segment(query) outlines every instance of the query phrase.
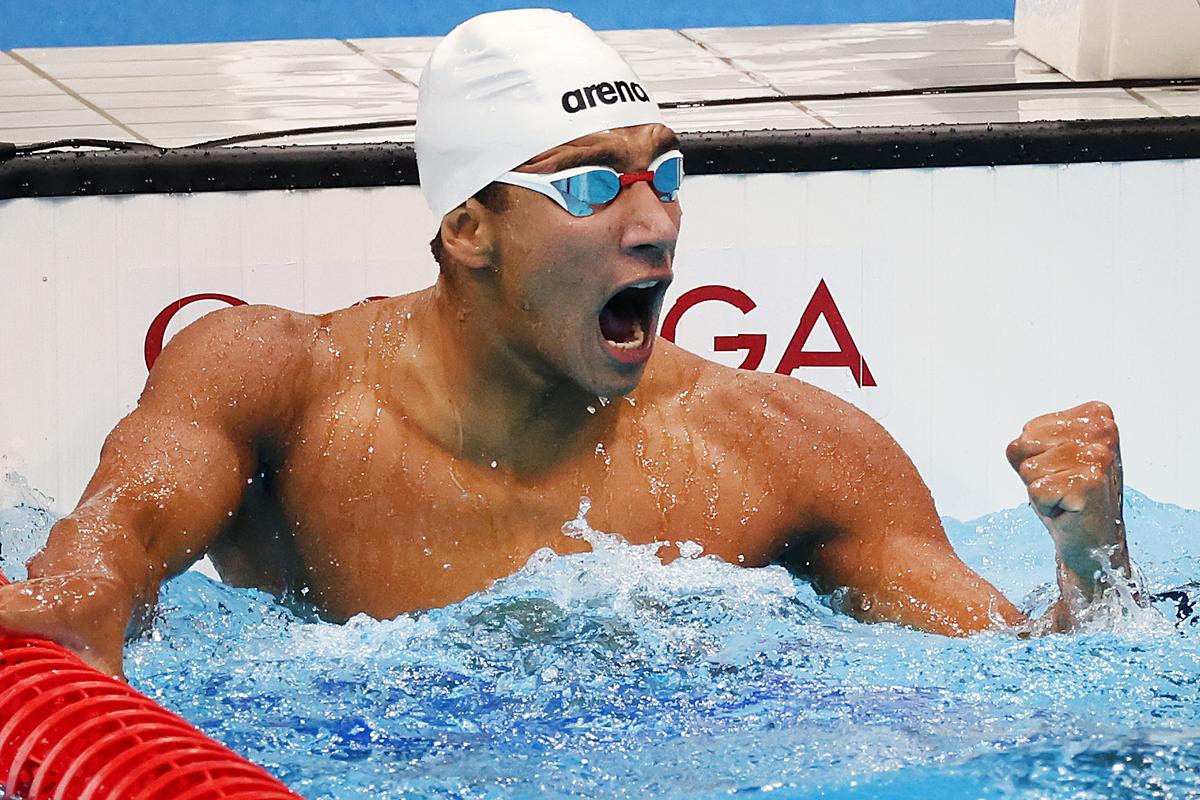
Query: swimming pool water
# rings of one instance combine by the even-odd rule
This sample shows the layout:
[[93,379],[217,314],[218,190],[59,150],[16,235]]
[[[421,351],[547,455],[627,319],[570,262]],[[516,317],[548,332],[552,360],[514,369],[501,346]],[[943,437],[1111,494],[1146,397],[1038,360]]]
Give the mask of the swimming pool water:
[[32,13],[27,0],[0,0],[0,48],[177,43],[272,39],[343,38],[444,35],[457,24],[478,13],[509,8],[548,6],[571,12],[596,29],[702,27],[1012,18],[1015,0],[767,0],[737,4],[718,0],[662,0],[656,3],[616,3],[609,0],[444,0],[433,3],[399,2],[386,3],[373,0],[212,0],[202,3],[167,2],[153,0],[49,0]]
[[[539,552],[521,572],[452,607],[382,622],[360,617],[343,626],[303,620],[259,592],[233,590],[192,572],[168,584],[151,631],[126,649],[131,683],[274,772],[310,800],[414,798],[704,798],[769,795],[774,798],[1186,798],[1200,795],[1200,630],[1166,615],[1113,603],[1081,634],[1026,641],[997,633],[956,641],[885,625],[864,625],[832,613],[810,587],[779,568],[744,569],[698,555],[664,566],[648,548],[585,529],[594,552],[564,557]],[[1039,587],[1053,575],[1051,542],[1030,510],[1021,506],[966,523],[947,520],[948,531],[962,557],[1012,596],[1036,605]],[[1129,492],[1126,514],[1133,549],[1151,590],[1179,586],[1200,577],[1200,514]],[[15,541],[38,539],[50,519],[33,499],[0,511],[0,563],[12,570]]]

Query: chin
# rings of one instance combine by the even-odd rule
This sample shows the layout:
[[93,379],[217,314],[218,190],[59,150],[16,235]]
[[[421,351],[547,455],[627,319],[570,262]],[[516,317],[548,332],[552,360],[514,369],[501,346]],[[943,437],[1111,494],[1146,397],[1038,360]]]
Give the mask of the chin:
[[586,387],[586,391],[599,397],[614,398],[622,397],[634,391],[641,382],[645,369],[645,364],[639,364],[634,367],[603,377],[598,377]]

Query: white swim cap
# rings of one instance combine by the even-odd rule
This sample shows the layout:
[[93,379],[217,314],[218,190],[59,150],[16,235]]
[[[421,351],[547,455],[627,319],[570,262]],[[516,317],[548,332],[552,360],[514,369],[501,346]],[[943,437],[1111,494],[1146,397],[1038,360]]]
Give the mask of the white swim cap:
[[439,219],[495,179],[541,153],[582,136],[614,128],[662,122],[661,113],[625,60],[583,23],[569,14],[545,9],[519,9],[482,14],[464,22],[448,34],[435,48],[420,78],[416,134],[416,148],[420,183],[430,207]]

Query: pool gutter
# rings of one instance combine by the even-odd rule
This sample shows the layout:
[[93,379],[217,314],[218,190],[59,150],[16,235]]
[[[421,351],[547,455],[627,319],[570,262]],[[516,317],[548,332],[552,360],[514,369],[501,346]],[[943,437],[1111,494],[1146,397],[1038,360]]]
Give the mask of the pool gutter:
[[[1200,117],[1159,118],[800,130],[768,130],[680,134],[690,175],[775,173],[1132,161],[1200,158]],[[0,199],[40,197],[362,187],[415,185],[419,182],[412,143],[376,144],[153,148],[133,150],[87,150],[25,154],[0,153]]]

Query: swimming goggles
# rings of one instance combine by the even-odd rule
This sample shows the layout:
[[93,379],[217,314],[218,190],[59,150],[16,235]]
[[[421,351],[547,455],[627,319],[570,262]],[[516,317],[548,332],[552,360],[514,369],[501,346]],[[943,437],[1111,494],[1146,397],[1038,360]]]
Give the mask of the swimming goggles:
[[639,182],[650,183],[661,202],[673,202],[677,199],[683,176],[683,154],[675,149],[657,157],[645,172],[621,173],[604,166],[582,166],[548,174],[509,171],[495,181],[536,191],[550,198],[574,217],[585,217],[592,215],[597,208],[615,200],[622,189]]

